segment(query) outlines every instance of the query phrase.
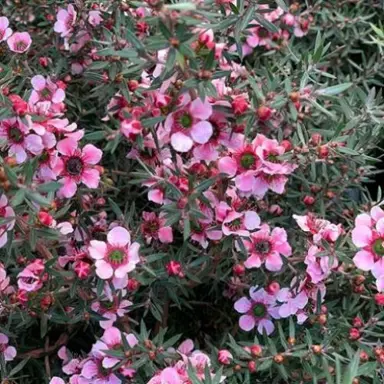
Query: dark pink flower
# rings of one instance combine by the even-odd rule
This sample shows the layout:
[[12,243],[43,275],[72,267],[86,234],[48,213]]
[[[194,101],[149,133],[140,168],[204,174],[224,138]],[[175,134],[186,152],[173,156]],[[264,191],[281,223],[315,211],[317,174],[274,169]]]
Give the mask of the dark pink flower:
[[75,25],[76,19],[77,14],[73,6],[73,5],[70,4],[66,10],[64,9],[60,9],[56,17],[57,17],[57,21],[55,22],[54,29],[55,32],[60,33],[61,37],[66,37],[72,33],[74,25]]
[[77,184],[83,183],[89,188],[97,188],[100,180],[100,171],[95,166],[101,159],[102,155],[102,151],[91,144],[87,144],[82,149],[78,148],[78,142],[71,138],[66,138],[57,143],[57,150],[61,156],[57,160],[54,170],[57,176],[61,178],[60,182],[64,185],[59,191],[64,197],[69,198],[75,195],[77,188]]

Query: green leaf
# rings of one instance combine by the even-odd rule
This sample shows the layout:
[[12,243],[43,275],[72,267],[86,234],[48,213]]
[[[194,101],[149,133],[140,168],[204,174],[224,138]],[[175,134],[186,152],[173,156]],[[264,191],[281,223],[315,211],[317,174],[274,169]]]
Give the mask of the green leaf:
[[336,95],[343,92],[351,87],[354,84],[349,82],[350,83],[344,83],[333,86],[323,89],[317,90],[316,93],[317,94],[321,96],[329,96]]
[[41,193],[55,192],[63,186],[63,183],[53,181],[48,183],[42,184],[37,187],[37,191]]

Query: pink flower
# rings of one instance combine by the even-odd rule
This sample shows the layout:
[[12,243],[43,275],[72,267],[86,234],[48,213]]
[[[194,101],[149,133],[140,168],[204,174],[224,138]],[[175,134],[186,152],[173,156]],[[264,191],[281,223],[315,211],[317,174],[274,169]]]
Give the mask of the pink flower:
[[11,156],[15,156],[18,164],[23,163],[27,158],[27,151],[35,155],[40,154],[44,148],[42,138],[35,134],[31,134],[29,128],[18,118],[11,118],[0,121],[0,138],[6,141],[9,148],[8,153]]
[[9,341],[9,337],[2,333],[0,333],[0,353],[2,353],[5,361],[11,361],[16,357],[17,353],[16,349],[13,347],[8,345]]
[[55,376],[54,378],[53,376],[49,383],[50,384],[65,384],[65,381],[64,380],[60,378]]
[[239,320],[239,325],[242,330],[246,331],[250,331],[256,326],[259,333],[263,334],[264,330],[269,336],[274,330],[274,325],[271,318],[278,319],[280,318],[279,309],[276,305],[276,298],[268,293],[263,289],[259,289],[257,286],[251,287],[249,292],[251,299],[243,297],[236,301],[234,305],[235,310],[242,315]]
[[287,239],[287,232],[282,228],[277,227],[270,231],[270,227],[265,223],[261,228],[261,229],[251,234],[250,235],[250,240],[243,240],[243,242],[250,255],[244,264],[248,268],[259,268],[264,262],[267,269],[271,271],[279,271],[282,267],[283,263],[281,255],[287,257],[291,255],[292,251]]
[[12,230],[14,226],[15,222],[14,217],[15,219],[15,213],[12,207],[8,206],[8,200],[7,198],[3,193],[0,198],[0,218],[5,218],[3,219],[9,218],[8,222],[2,225],[0,225],[0,248],[6,245],[6,244],[8,240],[7,231]]
[[12,35],[12,36],[8,38],[7,42],[9,49],[13,52],[18,53],[22,53],[26,52],[29,48],[32,42],[32,40],[28,32],[17,32]]
[[114,276],[117,278],[123,278],[130,272],[135,269],[136,264],[140,261],[138,251],[140,246],[137,242],[131,243],[130,233],[124,228],[119,226],[112,229],[107,236],[107,243],[97,240],[93,240],[90,242],[89,251],[92,258],[96,260],[96,274],[102,279],[108,279]]
[[308,304],[308,297],[304,290],[298,293],[293,293],[291,289],[287,288],[283,288],[277,293],[276,298],[280,303],[284,303],[279,307],[279,314],[282,318],[286,318],[293,315],[297,314],[301,310]]
[[0,16],[0,42],[5,41],[10,37],[12,33],[12,29],[8,28],[9,24],[9,21],[7,17],[2,16],[1,18]]
[[317,244],[323,239],[329,242],[335,242],[338,238],[343,232],[341,224],[337,225],[333,224],[326,220],[316,218],[311,212],[307,215],[303,216],[297,215],[293,215],[293,217],[296,221],[299,226],[303,231],[308,232],[312,234],[314,243]]
[[194,143],[201,144],[206,144],[212,135],[213,131],[212,125],[207,121],[212,113],[212,106],[206,101],[204,102],[200,99],[196,99],[182,107],[168,116],[165,122],[165,129],[171,133],[171,144],[174,149],[179,152],[188,152],[193,147]]
[[304,262],[307,266],[307,271],[306,269],[307,274],[311,277],[311,281],[315,284],[317,284],[325,280],[330,274],[332,269],[336,269],[338,266],[338,261],[336,257],[333,257],[332,264],[329,256],[317,255],[321,253],[321,251],[317,246],[313,245],[309,249],[306,257]]
[[36,259],[17,275],[18,281],[18,285],[19,289],[24,290],[28,292],[34,292],[39,290],[43,286],[42,275],[45,268],[42,259]]
[[147,384],[182,384],[185,382],[179,374],[177,369],[174,367],[168,367],[164,369],[158,374],[149,380]]
[[102,21],[103,20],[100,11],[98,11],[92,10],[94,11],[90,11],[88,17],[88,22],[94,27],[98,26]]
[[173,237],[172,227],[165,225],[166,220],[162,217],[158,217],[154,212],[143,212],[142,217],[143,215],[143,221],[141,227],[142,232],[145,237],[148,244],[152,241],[152,239],[158,240],[162,243],[172,243]]
[[63,102],[65,98],[65,94],[64,90],[58,87],[55,83],[51,81],[49,77],[46,80],[42,75],[37,75],[32,78],[31,82],[33,87],[33,91],[31,93],[29,100],[30,103],[35,104],[38,102],[46,101],[54,103],[59,103]]
[[271,36],[267,29],[264,28],[260,26],[258,26],[251,29],[250,28],[251,35],[247,37],[246,41],[249,46],[253,48],[257,47],[258,46],[266,46],[271,38]]
[[93,166],[98,164],[102,156],[102,151],[91,144],[86,144],[82,150],[78,148],[78,142],[71,138],[66,138],[57,143],[57,150],[61,155],[57,160],[54,170],[57,175],[62,178],[61,181],[63,186],[59,191],[64,197],[69,198],[75,195],[77,188],[77,184],[82,182],[89,188],[97,188],[100,180],[100,171]]
[[232,235],[245,236],[249,236],[249,231],[258,228],[260,225],[260,219],[256,212],[252,211],[246,211],[241,213],[236,211],[232,210],[226,216],[223,221],[222,228],[223,234],[227,236]]
[[229,365],[233,359],[233,355],[227,350],[219,350],[218,355],[218,360],[221,364],[225,365]]
[[97,301],[92,303],[91,306],[92,310],[101,315],[101,316],[107,320],[100,320],[99,323],[102,329],[106,329],[111,328],[116,321],[118,317],[122,317],[129,312],[129,308],[132,304],[132,302],[128,300],[119,300],[118,295],[109,301]]
[[[0,263],[0,293],[8,291],[7,288],[9,287],[10,277],[7,277],[7,273],[2,263]],[[12,289],[11,286],[10,288]]]
[[73,6],[73,5],[69,4],[67,10],[61,8],[57,14],[57,20],[54,25],[54,31],[61,34],[61,37],[67,37],[73,30],[74,24],[75,26],[76,18],[77,14]]
[[358,215],[355,220],[355,227],[352,232],[352,241],[357,247],[361,248],[359,252],[358,251],[353,259],[356,266],[363,271],[367,271],[371,270],[373,274],[378,280],[378,289],[380,290],[384,289],[384,236],[384,211],[377,206],[372,208],[369,215],[366,213]]

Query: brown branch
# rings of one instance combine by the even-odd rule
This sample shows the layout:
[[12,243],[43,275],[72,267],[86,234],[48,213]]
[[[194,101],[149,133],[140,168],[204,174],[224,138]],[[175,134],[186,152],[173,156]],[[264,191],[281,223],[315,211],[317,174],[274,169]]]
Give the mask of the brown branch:
[[44,348],[38,348],[18,355],[17,357],[18,359],[31,358],[39,358],[44,356],[48,356],[57,351],[60,347],[64,345],[68,342],[69,336],[68,334],[61,334],[58,340],[54,344],[50,346],[46,344]]

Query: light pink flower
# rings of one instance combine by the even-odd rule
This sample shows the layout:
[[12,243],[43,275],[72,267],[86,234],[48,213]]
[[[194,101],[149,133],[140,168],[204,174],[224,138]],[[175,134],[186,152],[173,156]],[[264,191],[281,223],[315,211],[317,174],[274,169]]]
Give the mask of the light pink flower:
[[124,228],[119,226],[112,229],[107,236],[107,243],[96,240],[91,240],[89,248],[90,256],[96,260],[96,274],[102,279],[109,279],[114,276],[118,278],[123,278],[130,272],[135,269],[137,263],[140,261],[138,251],[140,246],[137,242],[131,243],[130,233]]
[[50,384],[65,384],[65,381],[64,380],[60,378],[55,376],[54,378],[53,376],[49,383]]
[[54,30],[55,32],[60,33],[61,37],[66,37],[72,33],[74,25],[75,25],[76,19],[77,14],[73,6],[73,5],[70,4],[66,10],[61,8],[57,14],[57,20],[54,25]]
[[308,304],[308,297],[305,291],[298,292],[294,293],[291,289],[287,288],[283,288],[276,294],[276,300],[283,304],[279,308],[279,314],[282,318],[286,318],[293,315],[297,314],[301,310]]
[[315,284],[317,284],[325,280],[330,274],[332,270],[338,268],[338,261],[336,257],[334,257],[332,263],[329,256],[318,255],[322,252],[315,244],[308,249],[307,255],[304,261],[307,266],[307,271],[306,269],[307,274],[311,277],[311,281]]
[[30,37],[29,33],[25,32],[17,32],[12,35],[12,36],[8,38],[7,43],[9,48],[12,52],[19,53],[23,53],[27,51],[31,45],[32,41],[31,37]]
[[238,212],[231,210],[226,216],[223,221],[222,228],[223,234],[227,236],[232,235],[245,236],[249,236],[249,231],[254,230],[260,226],[260,219],[256,212],[252,211]]
[[249,46],[253,48],[257,47],[258,46],[263,46],[267,45],[272,36],[271,35],[268,30],[263,27],[259,26],[250,29],[249,30],[251,34],[247,37],[246,41]]
[[164,125],[166,130],[171,133],[171,144],[174,149],[179,152],[187,152],[192,148],[195,143],[200,144],[206,144],[212,135],[213,131],[212,125],[207,121],[212,113],[212,106],[206,101],[203,102],[201,99],[196,99],[191,102],[186,104],[179,109],[168,116]]
[[243,297],[236,301],[234,305],[235,310],[242,315],[239,320],[239,325],[242,330],[246,331],[250,331],[256,326],[259,333],[263,334],[264,330],[269,336],[274,330],[274,325],[271,318],[278,319],[280,318],[279,309],[276,305],[276,298],[268,293],[263,289],[259,289],[257,286],[251,287],[249,292],[251,298]]
[[0,351],[3,355],[4,359],[6,362],[11,361],[16,357],[17,353],[16,349],[12,346],[8,346],[9,341],[9,337],[2,333],[0,333]]
[[18,280],[18,285],[19,289],[24,290],[28,292],[34,292],[40,289],[43,285],[42,274],[45,268],[42,259],[36,259],[21,271],[17,276]]
[[249,256],[244,264],[248,268],[259,268],[264,262],[267,269],[271,271],[279,271],[282,267],[283,264],[282,255],[286,257],[290,256],[292,252],[291,248],[287,240],[287,232],[282,228],[276,227],[271,232],[270,227],[266,224],[261,226],[260,230],[250,234],[250,240],[242,240],[249,253]]
[[64,90],[58,87],[49,77],[46,80],[42,75],[37,75],[32,78],[31,82],[33,87],[33,91],[31,93],[29,100],[30,103],[35,104],[39,102],[45,101],[55,103],[59,103],[63,102],[65,98],[65,94]]
[[103,20],[101,14],[101,12],[96,10],[92,10],[94,11],[90,11],[88,17],[88,22],[94,27],[98,26],[102,21]]
[[129,312],[129,308],[132,304],[132,302],[128,300],[119,300],[117,295],[109,301],[97,301],[92,303],[91,306],[92,310],[101,315],[101,316],[107,320],[100,320],[99,323],[103,329],[107,329],[113,326],[113,325],[117,320],[118,317],[122,317]]
[[0,16],[0,42],[5,41],[12,35],[12,29],[8,28],[9,24],[9,21],[7,17],[2,16],[1,18]]
[[101,159],[102,155],[102,151],[91,144],[87,144],[82,149],[78,148],[78,142],[71,138],[66,138],[57,143],[57,150],[61,156],[57,160],[54,170],[58,177],[61,177],[61,182],[63,186],[59,191],[64,197],[68,198],[73,197],[77,190],[77,184],[83,183],[89,188],[97,188],[100,180],[100,171],[94,167]]

